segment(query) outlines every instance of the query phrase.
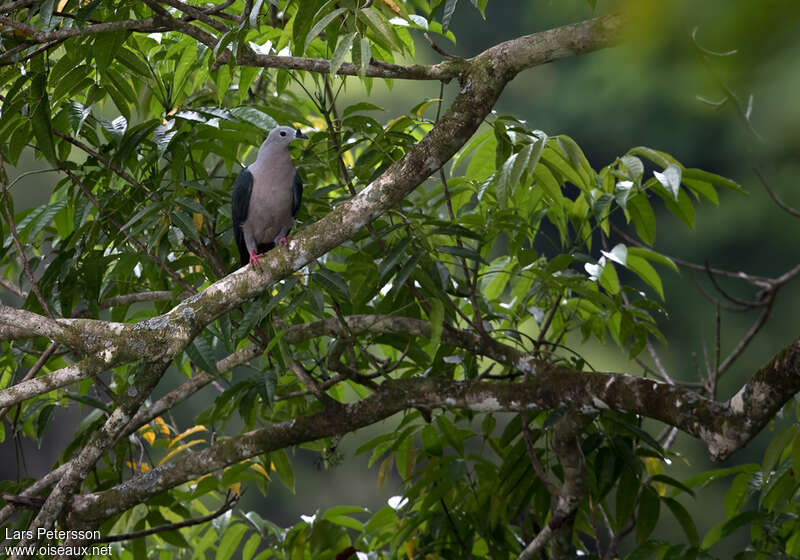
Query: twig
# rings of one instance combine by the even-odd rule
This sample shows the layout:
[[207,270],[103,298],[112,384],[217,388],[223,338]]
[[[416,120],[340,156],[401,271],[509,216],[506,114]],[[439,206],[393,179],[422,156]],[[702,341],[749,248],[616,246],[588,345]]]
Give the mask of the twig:
[[674,381],[668,373],[655,349],[649,339],[646,344],[646,348],[652,359],[657,369],[659,374],[663,380],[670,384],[674,385],[676,383]]
[[800,218],[800,211],[786,204],[771,188],[757,167],[753,166],[753,170],[759,180],[771,199],[783,210],[796,218]]
[[4,278],[0,278],[0,284],[9,291],[13,293],[23,300],[28,297],[28,293],[22,290],[20,287]]
[[[13,216],[11,213],[8,199],[9,197],[5,173],[3,169],[0,173],[0,182],[2,182],[4,211],[6,216],[11,234],[24,270],[38,301],[49,318],[54,320],[54,316],[42,295],[20,241]],[[0,154],[0,167],[3,167],[4,163]]]
[[720,377],[733,363],[741,354],[764,325],[772,310],[775,299],[774,291],[768,300],[759,316],[748,331],[742,338],[724,361],[718,366],[718,377]]
[[555,499],[558,495],[558,491],[548,478],[539,460],[531,438],[529,427],[529,420],[527,410],[520,413],[522,421],[522,432],[527,454],[536,474],[542,482],[549,494]]
[[457,57],[447,52],[437,45],[426,31],[424,34],[424,36],[427,41],[432,49],[439,54],[447,58],[457,58]]
[[290,357],[289,359],[290,363],[288,364],[298,378],[324,406],[327,409],[341,406],[340,403],[325,393],[313,379],[304,367],[296,360]]
[[[532,354],[535,356],[539,355],[540,346],[545,342],[546,335],[551,325],[555,315],[561,303],[564,292],[562,288],[559,292],[552,308],[541,328],[534,347]],[[527,379],[527,372],[526,374],[526,381]]]
[[[57,346],[57,342],[52,342],[22,379],[21,382],[27,381],[36,375],[46,363],[53,354]],[[4,419],[11,407],[8,407],[0,409],[0,422]]]
[[441,496],[439,500],[448,520],[448,522],[466,558],[471,559],[472,555],[470,549],[466,545],[461,536],[458,530],[458,527],[454,521],[444,500]]
[[179,522],[162,525],[148,529],[104,537],[92,541],[93,544],[98,544],[116,542],[149,536],[158,533],[175,530],[208,522],[220,516],[233,508],[240,499],[240,495],[229,491],[228,495],[223,505],[214,513],[201,517]]
[[[193,294],[196,293],[196,289],[187,282],[176,272],[169,267],[160,259],[147,250],[146,246],[137,239],[129,235],[123,229],[121,224],[111,216],[106,217],[125,237],[130,242],[144,255],[148,258],[177,282]],[[84,194],[102,215],[103,209],[94,195],[88,189],[77,175],[68,168],[64,167],[63,171],[77,184]]]

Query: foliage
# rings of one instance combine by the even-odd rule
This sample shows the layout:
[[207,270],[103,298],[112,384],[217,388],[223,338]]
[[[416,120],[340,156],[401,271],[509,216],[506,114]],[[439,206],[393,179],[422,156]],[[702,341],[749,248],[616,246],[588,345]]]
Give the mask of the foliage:
[[[325,409],[296,374],[298,364],[337,401],[350,402],[374,392],[376,380],[427,377],[461,380],[528,379],[524,372],[448,342],[445,334],[455,327],[493,338],[550,364],[591,371],[580,345],[591,337],[637,359],[651,340],[665,341],[658,327],[668,304],[660,275],[679,271],[674,261],[654,248],[663,209],[693,229],[697,204],[719,204],[723,191],[743,192],[739,184],[650,147],[634,147],[600,168],[593,167],[579,145],[568,135],[536,130],[511,115],[491,115],[449,163],[395,207],[337,248],[270,288],[246,307],[222,316],[202,330],[171,367],[188,380],[209,373],[223,391],[187,425],[159,416],[113,446],[82,485],[82,492],[99,492],[235,435]],[[233,179],[275,124],[297,125],[311,138],[291,150],[306,187],[296,235],[368,186],[410,151],[438,122],[442,99],[423,99],[396,116],[365,100],[376,79],[365,75],[369,58],[398,64],[415,58],[414,37],[424,30],[455,41],[449,26],[457,1],[335,1],[233,1],[228,11],[241,19],[213,18],[219,37],[214,48],[178,31],[80,33],[36,52],[19,48],[21,59],[0,69],[2,159],[13,166],[30,150],[59,175],[47,201],[34,208],[14,209],[14,185],[7,196],[16,232],[4,221],[1,276],[25,291],[20,307],[36,313],[133,323],[155,317],[232,271],[236,262],[229,203]],[[511,417],[465,410],[406,411],[393,430],[362,445],[381,485],[394,472],[404,481],[404,498],[373,513],[358,506],[336,506],[285,529],[256,514],[233,510],[207,523],[114,544],[114,558],[338,558],[351,547],[374,558],[515,557],[554,516],[558,489],[568,478],[558,456],[553,428],[570,410],[560,408]],[[631,558],[708,558],[718,542],[749,525],[752,546],[741,558],[800,554],[796,496],[800,440],[795,426],[775,437],[763,464],[706,472],[683,482],[667,474],[666,465],[682,458],[636,413],[596,409],[577,442],[585,462],[587,496],[580,501],[568,539],[576,549],[598,558],[600,540],[629,536]],[[264,493],[277,480],[294,489],[291,455],[281,448],[182,485],[101,522],[103,535],[161,526],[214,512],[228,491],[254,486]],[[58,461],[66,462],[88,443],[144,366],[141,362],[115,366],[102,383],[93,378],[25,400],[5,429],[40,442],[58,409],[79,402],[84,417]],[[153,2],[69,2],[26,7],[22,20],[41,31],[77,29],[99,22],[153,18]],[[430,324],[430,337],[367,331],[359,336],[290,338],[290,326],[365,314],[422,319]],[[706,483],[733,476],[725,502],[727,521],[701,536],[686,497]],[[236,64],[236,54],[247,50],[331,60],[330,74]],[[1,389],[13,385],[51,342],[3,341]],[[219,374],[217,361],[254,342],[265,347],[245,366]],[[675,519],[685,534],[674,542],[653,539],[653,531],[667,516]],[[147,303],[108,303],[131,292],[170,293]],[[58,371],[76,361],[68,352],[49,357],[44,372]],[[2,31],[3,50],[24,47],[29,36]],[[331,438],[303,445],[334,461]],[[359,77],[335,75],[348,59],[359,66]],[[4,492],[19,492],[31,482],[3,483]],[[23,262],[30,266],[44,300],[38,299]],[[31,513],[22,513],[17,524],[27,526]],[[483,15],[487,1],[471,1]],[[538,460],[547,478],[535,473]]]

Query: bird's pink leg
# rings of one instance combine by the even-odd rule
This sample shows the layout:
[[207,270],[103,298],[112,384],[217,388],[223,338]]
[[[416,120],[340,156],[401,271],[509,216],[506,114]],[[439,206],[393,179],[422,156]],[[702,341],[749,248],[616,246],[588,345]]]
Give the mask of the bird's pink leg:
[[250,250],[249,255],[249,264],[254,266],[259,269],[262,269],[258,260],[260,256],[260,255],[257,254],[255,250]]

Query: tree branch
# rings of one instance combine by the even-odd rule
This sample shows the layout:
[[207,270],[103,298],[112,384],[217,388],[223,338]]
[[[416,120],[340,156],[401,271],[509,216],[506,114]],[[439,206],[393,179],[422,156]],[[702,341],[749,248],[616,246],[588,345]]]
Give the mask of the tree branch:
[[385,381],[376,393],[360,401],[316,414],[298,418],[246,433],[215,444],[137,477],[134,481],[102,492],[76,497],[73,501],[71,515],[81,522],[95,522],[125,510],[158,493],[198,477],[260,454],[328,437],[346,434],[384,419],[400,411],[412,408],[460,408],[483,412],[520,412],[524,410],[550,410],[566,406],[589,414],[604,409],[624,410],[664,422],[704,441],[713,460],[723,460],[742,447],[760,431],[774,415],[800,388],[800,340],[793,343],[760,370],[730,401],[721,403],[704,397],[686,388],[639,377],[613,373],[581,372],[562,366],[537,362],[537,367],[529,382],[520,383],[466,382],[427,378],[417,378]]

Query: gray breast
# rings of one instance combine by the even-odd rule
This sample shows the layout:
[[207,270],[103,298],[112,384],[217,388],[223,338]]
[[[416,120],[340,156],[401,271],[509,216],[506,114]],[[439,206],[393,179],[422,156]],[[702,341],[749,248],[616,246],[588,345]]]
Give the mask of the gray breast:
[[288,152],[285,149],[264,155],[266,156],[248,167],[253,176],[253,188],[246,221],[243,226],[245,236],[251,235],[258,244],[275,242],[276,238],[285,236],[294,224],[292,213],[292,189],[295,172]]

